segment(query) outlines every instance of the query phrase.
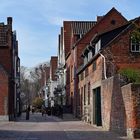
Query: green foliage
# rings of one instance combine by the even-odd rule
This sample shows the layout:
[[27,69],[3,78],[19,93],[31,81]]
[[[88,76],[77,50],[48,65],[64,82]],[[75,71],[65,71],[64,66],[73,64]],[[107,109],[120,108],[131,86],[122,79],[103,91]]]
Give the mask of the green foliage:
[[41,108],[44,103],[43,99],[38,97],[36,97],[33,101],[32,105],[36,108],[38,109],[42,109]]
[[127,69],[123,69],[118,72],[127,80],[127,82],[132,83],[140,83],[140,70],[136,69],[126,68]]
[[132,41],[140,42],[140,28],[139,27],[135,27],[137,28],[133,31],[132,30],[131,37]]

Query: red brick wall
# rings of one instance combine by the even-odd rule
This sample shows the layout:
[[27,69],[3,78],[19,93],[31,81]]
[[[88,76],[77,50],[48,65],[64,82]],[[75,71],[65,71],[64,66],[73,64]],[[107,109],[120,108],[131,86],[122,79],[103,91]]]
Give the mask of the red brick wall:
[[[103,32],[107,30],[110,30],[126,23],[127,22],[125,18],[124,20],[124,17],[114,9],[113,9],[108,13],[102,18],[103,19],[99,21],[88,33],[79,41],[74,49],[70,50],[71,44],[72,43],[71,40],[72,40],[69,22],[67,22],[67,27],[65,21],[66,30],[65,29],[64,27],[64,42],[65,41],[68,43],[63,45],[66,45],[66,49],[68,50],[68,45],[69,47],[70,54],[66,61],[66,63],[70,68],[70,70],[73,65],[77,71],[77,69],[78,69],[81,64],[83,64],[83,58],[82,60],[81,55],[83,51],[87,46],[87,44],[89,44],[94,35],[98,32]],[[72,80],[74,81],[70,81],[71,85],[70,86],[70,94],[71,92],[75,93],[74,95],[74,98],[78,97],[75,94],[79,93],[78,92],[78,78],[77,76]],[[112,19],[113,20],[116,20],[116,24],[115,25],[111,24]],[[76,104],[76,100],[75,98],[74,101],[74,107]],[[66,31],[69,29],[69,34],[67,33],[66,35]],[[95,79],[96,81],[96,78],[92,78]],[[68,91],[68,88],[67,89]]]
[[58,57],[52,56],[50,62],[50,69],[51,77],[53,81],[56,81],[56,76],[55,71],[56,73],[57,65]]
[[7,75],[5,70],[1,67],[0,68],[0,115],[8,115],[8,94],[9,90],[8,79],[8,75]]
[[102,105],[102,115],[103,127],[108,130],[112,130],[120,133],[121,134],[129,136],[127,137],[136,138],[140,138],[140,130],[139,132],[140,127],[140,123],[139,119],[140,113],[140,86],[138,83],[137,85],[129,84],[122,87],[118,76],[116,76],[102,81],[102,87],[101,91],[102,99],[101,97]]
[[103,52],[107,59],[106,60],[106,61],[114,63],[117,70],[125,68],[135,68],[140,69],[140,55],[137,53],[132,53],[130,50],[131,45],[130,38],[130,33],[133,31],[131,30],[128,31],[121,34],[123,35],[121,35],[107,47],[106,48],[104,52]]
[[117,75],[114,77],[112,77],[108,79],[102,81],[101,91],[101,95],[102,111],[102,117],[103,127],[108,130],[115,131],[121,134],[125,135],[126,133],[126,115],[124,102],[121,89],[120,82],[118,77]]
[[[83,51],[87,44],[89,44],[89,43],[96,33],[104,32],[110,30],[111,30],[119,26],[121,26],[127,23],[126,19],[115,10],[114,9],[112,10],[103,17],[101,21],[100,19],[100,22],[99,22],[85,35],[77,45],[75,49],[77,49],[77,55],[76,53],[77,59],[77,63],[78,67],[77,65],[78,68],[83,62],[82,58],[81,60],[81,55]],[[112,19],[113,20],[116,20],[116,24],[114,25],[111,24]]]
[[70,53],[71,46],[71,42],[72,38],[71,33],[72,35],[71,25],[71,21],[64,21],[63,24],[64,40],[65,52],[65,58],[68,54],[69,51]]
[[50,67],[48,67],[45,69],[46,75],[46,82],[50,77]]
[[[93,61],[96,62],[96,70],[93,70],[93,63],[92,63],[85,69],[88,69],[88,74],[89,75],[85,76],[85,70],[83,71],[84,75],[84,79],[82,80],[79,79],[78,88],[79,89],[85,88],[84,87],[85,84],[87,88],[88,86],[89,82],[91,86],[90,87],[90,96],[91,94],[90,99],[90,107],[88,107],[88,110],[89,114],[92,112],[91,107],[92,101],[93,103],[92,99],[92,95],[93,85],[95,85],[95,83],[101,81],[102,77],[102,72],[103,68],[102,67],[103,61],[101,57],[99,57],[95,60]],[[79,98],[83,100],[83,96],[82,93],[84,93],[80,90],[81,92],[77,94],[81,94],[79,96],[81,97]],[[88,90],[86,90],[86,99],[88,95],[88,92],[87,94]],[[85,112],[81,110],[80,115],[81,116],[82,116],[82,112]],[[80,106],[85,106],[82,104],[80,104]],[[82,107],[79,108],[83,109]],[[90,121],[92,121],[91,119]]]
[[[13,44],[12,39],[12,19],[10,16],[7,21],[7,25],[1,26],[0,25],[0,29],[1,31],[4,27],[6,30],[5,29],[6,35],[6,46],[2,46],[4,45],[0,44],[0,63],[4,69],[8,74],[9,76],[9,80],[8,84],[4,84],[3,86],[4,86],[2,90],[4,91],[5,89],[5,95],[1,96],[0,98],[2,98],[4,100],[0,106],[4,106],[6,105],[6,109],[7,108],[10,120],[13,119],[14,111],[14,95],[15,93],[14,88],[14,84],[15,84],[12,78],[13,78],[14,73],[13,62],[13,51],[12,42]],[[5,111],[5,107],[3,111],[4,113]],[[8,94],[7,96],[7,92],[9,92]],[[1,87],[1,83],[0,85]],[[5,103],[6,101],[7,103]],[[5,104],[9,104],[7,105]],[[10,91],[7,91],[8,90]]]
[[12,33],[11,26],[10,25],[6,25],[4,26],[0,26],[0,30],[4,29],[2,28],[7,28],[6,34],[7,36],[7,46],[0,46],[0,64],[4,65],[3,66],[7,71],[8,72],[10,73],[11,71],[12,61],[11,57],[12,59],[12,52],[11,47],[12,49],[11,45],[12,47]]
[[122,90],[123,99],[125,107],[126,115],[126,123],[127,135],[130,137],[140,138],[140,130],[139,132],[140,126],[140,91],[139,93],[140,89],[140,85],[138,84],[135,85],[131,84],[127,84],[129,85],[126,85],[121,88]]

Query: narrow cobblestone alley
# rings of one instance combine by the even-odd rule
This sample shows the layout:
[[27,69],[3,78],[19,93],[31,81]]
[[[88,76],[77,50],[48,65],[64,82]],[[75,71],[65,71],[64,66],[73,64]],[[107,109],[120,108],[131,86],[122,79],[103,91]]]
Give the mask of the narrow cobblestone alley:
[[121,138],[116,134],[109,132],[102,130],[104,129],[98,128],[98,129],[88,125],[83,122],[79,121],[75,119],[71,119],[67,117],[65,117],[65,115],[63,120],[59,118],[52,116],[43,116],[42,118],[41,114],[37,113],[35,114],[31,114],[30,116],[30,120],[26,120],[25,118],[25,114],[23,114],[21,118],[16,122],[0,122],[0,140],[124,140],[122,139],[126,140],[126,138]]

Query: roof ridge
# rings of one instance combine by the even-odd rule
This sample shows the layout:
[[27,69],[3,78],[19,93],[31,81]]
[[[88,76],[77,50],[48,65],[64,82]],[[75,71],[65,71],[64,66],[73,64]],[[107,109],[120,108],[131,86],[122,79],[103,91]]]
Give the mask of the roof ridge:
[[[102,20],[106,17],[114,10],[118,13],[127,21],[127,19],[122,15],[121,14],[118,10],[114,9],[116,8],[114,7],[104,15],[102,19],[101,17],[101,21],[100,19],[98,23],[97,21],[97,24],[89,30],[89,32],[94,28],[100,23],[101,23]],[[78,40],[74,45],[74,46],[78,44],[82,39],[82,38]],[[85,33],[85,35],[83,37],[87,35]],[[88,33],[88,32],[87,31],[87,33]]]

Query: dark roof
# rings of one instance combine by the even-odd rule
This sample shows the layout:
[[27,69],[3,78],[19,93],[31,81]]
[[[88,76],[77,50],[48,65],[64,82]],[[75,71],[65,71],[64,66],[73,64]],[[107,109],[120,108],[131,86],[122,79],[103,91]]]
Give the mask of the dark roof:
[[71,25],[73,34],[84,34],[88,32],[96,23],[95,21],[72,21]]
[[100,24],[101,21],[105,19],[103,18],[105,18],[113,11],[114,11],[121,15],[122,18],[127,21],[127,19],[120,14],[122,13],[119,12],[113,7],[110,11],[99,20],[99,22],[97,22],[97,24],[89,30],[89,32],[88,32],[80,39],[74,44],[76,46],[77,45],[83,40],[85,36],[87,36],[90,31],[91,31],[95,28],[96,28],[97,25]]
[[90,44],[91,45],[86,45],[88,46],[84,49],[83,54],[88,50],[89,50],[89,47],[92,49],[94,49],[94,45],[100,38],[101,40],[101,48],[105,46],[107,44],[120,33],[131,24],[129,23],[127,23],[127,24],[118,28],[111,30],[107,32],[101,32],[95,35],[92,40]]
[[63,35],[64,40],[64,44],[65,48],[64,47],[65,51],[65,58],[67,59],[69,54],[68,54],[72,48],[74,43],[78,41],[80,38],[76,39],[78,40],[73,40],[72,42],[72,37],[75,35],[83,35],[78,37],[81,37],[91,29],[96,23],[95,21],[64,21],[64,37]]
[[[116,39],[116,37],[120,36],[120,34],[129,28],[132,24],[132,22],[129,22],[129,23],[125,25],[110,31],[96,35],[96,37],[92,40],[92,44],[96,43],[100,38],[102,38],[101,45],[102,49],[109,45],[112,41],[112,40]],[[100,54],[97,54],[94,56],[93,57],[86,65],[84,65],[77,70],[77,74],[81,73],[84,69],[94,61],[99,55]]]
[[101,39],[101,48],[105,46],[107,44],[119,34],[131,24],[129,23],[125,25],[110,31],[103,33],[99,33],[93,41],[92,42],[93,44],[95,39],[95,43],[96,42],[100,39]]

